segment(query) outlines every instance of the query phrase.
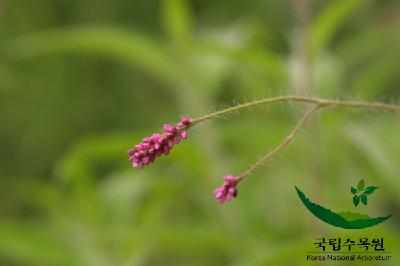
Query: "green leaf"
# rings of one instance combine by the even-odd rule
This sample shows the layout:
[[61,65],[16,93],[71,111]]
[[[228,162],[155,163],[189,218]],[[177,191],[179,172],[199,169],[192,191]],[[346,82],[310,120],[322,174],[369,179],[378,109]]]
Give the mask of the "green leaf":
[[357,193],[357,189],[353,187],[351,187],[351,192],[352,194],[356,194]]
[[353,202],[354,206],[356,206],[357,207],[360,201],[360,197],[356,195],[353,197]]
[[0,224],[0,252],[2,259],[5,257],[19,265],[58,265],[62,266],[75,265],[79,265],[79,256],[73,252],[66,242],[60,241],[56,232],[52,226],[47,226],[43,224],[28,223],[24,223],[14,220],[4,221],[3,218]]
[[0,46],[0,54],[10,60],[24,60],[41,56],[55,54],[77,53],[84,54],[89,54],[106,57],[114,60],[128,63],[137,67],[154,75],[159,79],[171,82],[171,77],[177,77],[174,72],[175,66],[169,56],[164,44],[156,39],[149,37],[138,32],[110,27],[103,27],[88,26],[84,27],[72,27],[60,28],[29,34],[5,41]]
[[339,30],[346,23],[344,23],[358,7],[365,3],[365,1],[355,0],[340,0],[336,1],[330,1],[328,6],[323,11],[319,13],[311,24],[311,39],[312,49],[314,54],[318,54],[322,50],[326,49],[326,48]]
[[344,218],[348,221],[352,221],[365,219],[369,219],[371,218],[367,215],[357,213],[353,213],[353,212],[348,211],[346,212],[340,212],[336,213],[338,214]]
[[349,89],[354,93],[362,91],[367,93],[364,97],[378,97],[384,90],[384,88],[391,86],[398,76],[400,68],[400,62],[393,57],[392,51],[389,47],[385,48],[385,54],[380,55],[369,64],[364,65],[357,73],[352,80],[349,85]]
[[367,195],[374,193],[373,192],[379,187],[374,186],[369,186],[362,192]]
[[367,196],[364,194],[362,194],[361,197],[361,202],[365,205],[367,205],[368,199],[367,201]]
[[358,191],[362,191],[364,189],[365,183],[363,179],[361,179],[358,184],[357,187]]
[[[375,171],[381,178],[386,188],[385,192],[390,193],[391,197],[396,200],[397,203],[400,203],[400,186],[392,184],[397,184],[398,180],[399,167],[394,158],[396,158],[394,151],[394,147],[392,142],[385,140],[385,135],[387,139],[388,133],[384,134],[381,132],[391,132],[396,131],[395,123],[387,123],[388,120],[382,119],[377,119],[375,125],[365,125],[361,126],[354,123],[350,126],[346,126],[346,137],[348,137],[349,145],[353,145],[360,153],[369,163],[365,166],[369,165],[366,171]],[[381,130],[376,130],[375,128],[379,128]]]
[[192,13],[188,1],[184,0],[164,0],[161,11],[162,13],[162,23],[165,28],[166,32],[173,41],[178,41],[183,42],[187,41],[190,37],[192,30]]

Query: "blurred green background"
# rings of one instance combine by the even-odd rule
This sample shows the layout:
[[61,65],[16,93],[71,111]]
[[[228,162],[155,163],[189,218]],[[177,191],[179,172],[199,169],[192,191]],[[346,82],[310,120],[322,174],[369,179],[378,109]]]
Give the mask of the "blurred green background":
[[[304,252],[315,249],[313,243],[317,237],[384,237],[386,251],[391,251],[394,258],[383,265],[400,265],[400,163],[399,114],[365,110],[323,109],[313,118],[291,146],[240,185],[238,198],[221,206],[213,197],[212,190],[221,184],[223,174],[239,174],[263,154],[278,144],[294,125],[304,109],[304,104],[275,104],[219,119],[191,130],[189,139],[176,146],[170,155],[141,170],[133,169],[125,152],[145,136],[161,129],[162,123],[176,123],[181,115],[196,117],[243,101],[287,94],[297,94],[340,99],[366,100],[400,103],[400,2],[396,0],[294,0],[288,1],[133,0],[96,1],[60,0],[2,0],[0,4],[0,217],[0,265],[200,265],[254,266],[259,265],[319,265],[306,261]],[[294,190],[296,184],[314,200],[337,211],[350,210],[374,216],[393,214],[392,218],[378,226],[360,231],[338,229],[316,220],[301,204]],[[361,179],[380,188],[370,198],[368,207],[353,208],[349,188]]]

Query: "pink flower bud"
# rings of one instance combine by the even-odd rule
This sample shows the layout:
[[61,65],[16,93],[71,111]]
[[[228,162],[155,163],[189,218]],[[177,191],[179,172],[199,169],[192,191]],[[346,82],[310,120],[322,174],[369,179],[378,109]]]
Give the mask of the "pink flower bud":
[[214,195],[216,198],[221,204],[228,200],[229,200],[237,196],[238,192],[236,186],[238,183],[238,179],[235,179],[234,176],[228,175],[227,174],[224,178],[224,182],[222,186],[214,190]]

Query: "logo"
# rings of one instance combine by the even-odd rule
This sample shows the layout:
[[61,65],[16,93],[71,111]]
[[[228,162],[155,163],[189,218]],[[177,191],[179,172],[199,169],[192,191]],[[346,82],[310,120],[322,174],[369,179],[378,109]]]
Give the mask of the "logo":
[[[297,186],[295,188],[300,199],[306,208],[316,217],[322,221],[333,226],[346,229],[361,229],[371,227],[379,224],[387,220],[391,215],[379,217],[374,217],[372,218],[367,215],[348,211],[344,212],[334,212],[331,210],[315,203],[310,200]],[[350,188],[350,191],[353,196],[352,200],[355,207],[361,206],[360,201],[365,207],[368,203],[368,198],[378,187],[373,186],[369,186],[365,187],[365,182],[361,179],[357,185],[357,188],[353,187]]]

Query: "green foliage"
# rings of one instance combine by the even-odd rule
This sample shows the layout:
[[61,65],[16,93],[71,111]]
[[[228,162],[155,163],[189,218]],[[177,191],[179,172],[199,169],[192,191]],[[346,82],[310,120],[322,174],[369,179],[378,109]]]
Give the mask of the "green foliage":
[[165,30],[169,37],[172,41],[183,42],[187,42],[191,37],[193,29],[192,28],[192,17],[190,8],[186,0],[162,0],[162,24],[165,28]]
[[40,56],[72,52],[104,56],[109,57],[114,60],[130,63],[155,75],[164,81],[168,81],[176,75],[173,72],[174,67],[171,61],[161,45],[157,41],[150,38],[139,33],[111,27],[71,27],[67,28],[63,28],[25,35],[5,42],[1,46],[2,57],[11,60],[25,60]]
[[363,4],[367,4],[369,1],[355,0],[341,0],[329,2],[329,6],[317,15],[312,25],[311,31],[311,35],[312,41],[311,46],[314,53],[317,54],[322,50],[326,49],[330,42],[334,37],[337,32],[345,23],[346,19],[358,8]]

